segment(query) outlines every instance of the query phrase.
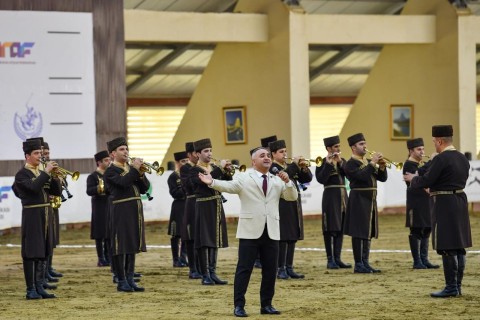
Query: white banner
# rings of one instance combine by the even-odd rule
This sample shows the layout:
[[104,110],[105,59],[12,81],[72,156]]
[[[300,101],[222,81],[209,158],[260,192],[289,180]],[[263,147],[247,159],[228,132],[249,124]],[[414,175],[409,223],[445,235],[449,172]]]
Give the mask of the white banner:
[[53,156],[57,159],[68,159],[83,158],[96,153],[95,95],[94,78],[92,13],[13,11],[0,11],[0,108],[1,112],[0,123],[0,135],[2,139],[2,150],[0,160],[11,160],[24,159],[21,142],[28,138],[42,136],[55,151]]
[[[87,174],[82,174],[77,182],[69,182],[69,190],[73,196],[61,205],[60,212],[60,220],[62,224],[68,223],[87,222],[91,220],[91,199],[86,193],[86,184]],[[168,190],[167,180],[172,171],[166,171],[163,176],[149,175],[152,187],[150,192],[153,197],[152,201],[144,200],[144,213],[146,221],[163,220],[169,219],[172,200]],[[14,179],[13,177],[0,177],[0,230],[21,226],[21,204],[19,199],[15,197],[11,189]],[[401,171],[389,170],[387,183],[378,183],[378,208],[391,207],[400,207],[405,206],[406,196],[406,187]],[[321,213],[323,186],[314,179],[308,186],[307,190],[302,193],[302,200],[304,215]],[[480,161],[472,161],[470,176],[465,191],[468,197],[469,202],[480,202]],[[223,206],[228,217],[237,217],[240,211],[240,202],[238,196],[224,193],[224,197],[228,200]],[[313,166],[312,170],[313,174],[315,170]]]

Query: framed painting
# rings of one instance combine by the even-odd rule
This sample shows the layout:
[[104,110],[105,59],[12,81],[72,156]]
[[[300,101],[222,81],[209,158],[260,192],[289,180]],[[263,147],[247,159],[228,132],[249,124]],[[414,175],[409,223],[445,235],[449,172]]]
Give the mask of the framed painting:
[[391,140],[405,140],[412,139],[414,135],[413,130],[413,105],[409,104],[403,105],[390,105],[390,136]]
[[247,137],[246,114],[246,106],[241,106],[239,107],[224,107],[223,110],[224,130],[225,140],[225,144],[243,144],[247,143]]

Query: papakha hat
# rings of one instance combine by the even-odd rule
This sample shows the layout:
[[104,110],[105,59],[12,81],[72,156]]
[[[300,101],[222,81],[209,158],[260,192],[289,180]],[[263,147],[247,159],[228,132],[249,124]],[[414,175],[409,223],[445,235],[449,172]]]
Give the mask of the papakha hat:
[[352,146],[361,141],[366,141],[364,136],[363,133],[358,133],[348,137],[347,141],[348,139],[349,146]]

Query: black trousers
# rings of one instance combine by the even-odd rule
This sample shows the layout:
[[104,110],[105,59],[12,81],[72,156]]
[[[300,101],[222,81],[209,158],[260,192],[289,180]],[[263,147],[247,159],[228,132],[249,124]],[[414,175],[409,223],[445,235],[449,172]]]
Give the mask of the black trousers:
[[245,307],[245,296],[257,254],[259,254],[262,267],[262,276],[260,292],[261,307],[263,307],[271,305],[275,290],[275,286],[278,261],[279,241],[270,239],[268,235],[266,224],[264,231],[261,237],[257,239],[239,239],[238,261],[234,281],[234,305]]

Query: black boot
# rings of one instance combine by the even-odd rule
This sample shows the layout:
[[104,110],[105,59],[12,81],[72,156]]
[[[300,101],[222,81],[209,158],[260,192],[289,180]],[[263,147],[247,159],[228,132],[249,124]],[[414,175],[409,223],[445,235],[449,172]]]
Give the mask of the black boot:
[[103,244],[103,239],[95,239],[96,250],[97,254],[98,261],[97,262],[97,267],[102,267],[109,266],[105,258]]
[[136,282],[134,280],[135,260],[135,254],[130,254],[126,255],[126,273],[128,285],[136,292],[142,292],[146,290],[142,287],[137,286]]
[[371,269],[366,268],[362,260],[362,254],[363,240],[359,238],[352,237],[352,247],[354,258],[355,264],[354,269],[354,273],[372,273]]
[[189,265],[187,252],[186,245],[185,241],[181,240],[180,236],[179,238],[181,243],[180,248],[180,252],[179,261],[186,267],[190,266]]
[[466,264],[466,255],[458,254],[460,255],[457,255],[458,266],[457,279],[457,287],[459,295],[462,295],[461,289],[464,272],[464,271]]
[[108,239],[104,239],[104,247],[103,245],[104,251],[104,256],[106,263],[110,266],[112,262],[111,259],[110,240]]
[[323,235],[326,252],[327,258],[327,269],[338,269],[340,268],[336,263],[333,256],[332,245],[332,237],[330,233],[326,232]]
[[56,298],[55,294],[50,294],[44,290],[43,283],[44,285],[45,279],[46,265],[46,261],[44,260],[39,260],[35,262],[35,285],[37,293],[41,296],[42,296],[43,299]]
[[419,239],[415,236],[411,234],[410,236],[409,234],[409,241],[411,252],[413,259],[413,269],[427,269],[427,268],[423,263],[420,257],[419,247],[420,245],[420,239]]
[[290,278],[295,279],[302,279],[306,277],[302,274],[296,273],[293,268],[293,263],[295,250],[295,246],[296,242],[289,242],[287,247],[286,268],[286,272]]
[[217,276],[216,271],[217,262],[218,256],[218,248],[209,248],[209,265],[208,270],[209,268],[210,277],[215,283],[216,284],[220,285],[224,285],[228,283],[228,281],[222,280]]
[[208,248],[206,247],[200,247],[197,252],[199,260],[201,273],[202,275],[202,279],[201,284],[204,285],[213,285],[216,283],[211,279],[208,266],[208,260],[209,262],[208,255]]
[[442,255],[444,274],[446,286],[442,291],[431,293],[431,297],[438,298],[455,297],[459,295],[457,284],[458,263],[456,254],[452,256],[450,255]]
[[371,241],[369,240],[362,240],[363,244],[362,251],[362,261],[365,267],[366,268],[370,270],[371,270],[372,273],[379,273],[382,271],[381,270],[373,268],[369,263],[369,259],[370,247]]
[[279,267],[277,271],[277,279],[286,280],[290,279],[290,277],[287,272],[285,266],[281,267]]
[[428,258],[429,238],[422,238],[420,242],[420,255],[422,263],[428,268],[434,269],[438,269],[439,267],[439,265],[435,265],[430,263],[428,259]]
[[189,240],[187,241],[186,242],[186,249],[189,263],[189,279],[201,279],[202,275],[198,272],[196,260],[197,262],[197,254],[196,256],[194,246],[194,242],[190,240]]
[[342,262],[341,258],[341,254],[343,243],[343,234],[340,233],[333,237],[333,251],[334,259],[335,263],[340,267],[338,268],[352,268],[351,264],[349,264]]
[[185,267],[187,266],[180,261],[179,248],[179,242],[180,238],[176,237],[171,237],[171,251],[172,255],[173,267]]
[[48,257],[48,261],[47,265],[48,271],[52,278],[53,277],[58,278],[63,277],[63,274],[60,273],[55,270],[52,265],[53,258],[53,254],[49,256]]
[[279,279],[286,280],[290,278],[286,271],[286,264],[287,246],[287,242],[283,241],[279,241],[279,247],[278,266],[277,279]]
[[133,292],[134,290],[129,284],[127,281],[126,276],[126,255],[121,254],[113,257],[115,261],[116,275],[118,280],[117,285],[117,291],[124,292]]
[[37,293],[35,286],[35,262],[32,260],[23,260],[23,265],[24,273],[26,284],[26,298],[27,300],[34,299],[42,299],[42,296]]

